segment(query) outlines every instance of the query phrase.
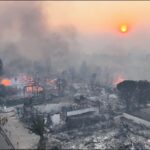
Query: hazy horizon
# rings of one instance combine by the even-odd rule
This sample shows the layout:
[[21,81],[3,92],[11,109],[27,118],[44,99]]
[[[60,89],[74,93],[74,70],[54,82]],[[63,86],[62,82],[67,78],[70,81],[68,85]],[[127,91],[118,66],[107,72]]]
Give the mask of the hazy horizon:
[[[30,2],[0,2],[0,22],[1,20],[0,29],[0,50],[1,56],[5,64],[12,67],[17,66],[25,60],[25,65],[28,60],[33,61],[40,61],[47,65],[51,64],[54,68],[63,70],[68,67],[73,66],[78,67],[84,60],[89,64],[91,68],[95,67],[110,68],[110,74],[123,74],[127,79],[144,80],[150,80],[150,69],[149,65],[150,59],[150,51],[149,53],[150,44],[149,40],[150,36],[150,20],[149,16],[150,10],[150,2],[132,1],[133,2],[127,1],[106,1],[108,2],[98,1],[93,2],[89,1],[75,1],[67,2],[69,1],[56,2],[52,1],[48,2]],[[128,32],[122,34],[117,27],[122,23],[126,23],[129,28]]]

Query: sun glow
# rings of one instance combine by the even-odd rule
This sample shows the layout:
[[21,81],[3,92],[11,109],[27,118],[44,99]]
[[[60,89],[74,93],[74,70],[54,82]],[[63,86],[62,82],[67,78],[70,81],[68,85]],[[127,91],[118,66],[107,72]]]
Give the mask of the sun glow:
[[125,33],[128,31],[128,26],[126,24],[122,24],[120,27],[120,32]]

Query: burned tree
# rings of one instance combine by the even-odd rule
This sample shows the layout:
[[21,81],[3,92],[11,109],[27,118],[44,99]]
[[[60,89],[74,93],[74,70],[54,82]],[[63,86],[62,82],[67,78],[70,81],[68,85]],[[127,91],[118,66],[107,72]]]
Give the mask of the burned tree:
[[85,82],[87,80],[89,72],[89,68],[86,61],[83,61],[80,67],[79,72],[79,76],[81,81]]
[[97,75],[98,74],[94,73],[91,75],[90,85],[91,83],[91,89],[94,91],[96,83],[96,79]]
[[42,116],[38,115],[34,116],[32,118],[32,124],[30,130],[33,131],[33,132],[41,137],[43,137],[44,131],[44,118]]
[[1,59],[0,60],[0,75],[4,74],[3,73],[3,63]]
[[4,98],[5,96],[6,98],[6,94],[7,95],[5,86],[0,84],[0,104],[3,105],[5,103]]
[[66,81],[67,80],[58,78],[56,82],[56,85],[58,89],[59,95],[62,96],[64,94],[64,90],[66,86]]
[[40,136],[40,140],[38,145],[38,149],[45,149],[46,145],[46,140],[44,136],[45,129],[44,120],[43,116],[41,116],[37,114],[35,115],[33,115],[31,121],[31,126],[29,128],[31,131]]

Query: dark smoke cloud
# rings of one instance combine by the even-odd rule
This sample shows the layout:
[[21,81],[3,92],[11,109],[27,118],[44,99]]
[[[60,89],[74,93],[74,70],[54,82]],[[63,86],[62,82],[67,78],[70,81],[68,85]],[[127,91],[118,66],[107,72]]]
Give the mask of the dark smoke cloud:
[[30,64],[35,64],[35,61],[39,65],[46,67],[47,70],[51,68],[56,69],[62,69],[74,63],[76,53],[74,50],[76,47],[76,31],[74,27],[70,25],[68,25],[61,27],[57,30],[53,30],[47,23],[46,17],[43,13],[41,3],[37,2],[1,2],[0,9],[0,49],[0,53],[7,67],[11,68],[15,69],[24,70],[23,68],[27,68],[27,70],[31,70],[32,65]]

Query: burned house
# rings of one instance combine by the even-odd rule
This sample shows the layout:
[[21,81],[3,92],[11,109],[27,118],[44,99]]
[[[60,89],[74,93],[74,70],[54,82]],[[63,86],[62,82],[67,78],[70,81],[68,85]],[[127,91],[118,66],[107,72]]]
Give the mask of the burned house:
[[66,112],[66,125],[68,129],[76,128],[80,128],[84,126],[86,126],[99,122],[99,116],[97,115],[99,112],[98,108],[90,107],[92,108],[86,108],[75,110],[70,111]]
[[[99,113],[99,109],[96,107],[82,108],[81,106],[80,108],[72,104],[72,105],[68,103],[61,103],[57,104],[50,104],[38,106],[34,106],[34,109],[41,114],[43,114],[43,115],[45,119],[45,124],[47,124],[47,127],[52,128],[57,128],[57,126],[61,127],[65,127],[67,129],[75,128],[79,128],[83,126],[84,124],[86,125],[90,125],[99,121],[99,118],[97,114]],[[49,125],[48,126],[48,121],[51,120]]]
[[64,79],[56,78],[52,79],[50,78],[46,78],[45,81],[45,88],[48,94],[49,93],[52,95],[50,96],[57,97],[65,95],[64,94],[64,90],[66,85],[66,81]]

